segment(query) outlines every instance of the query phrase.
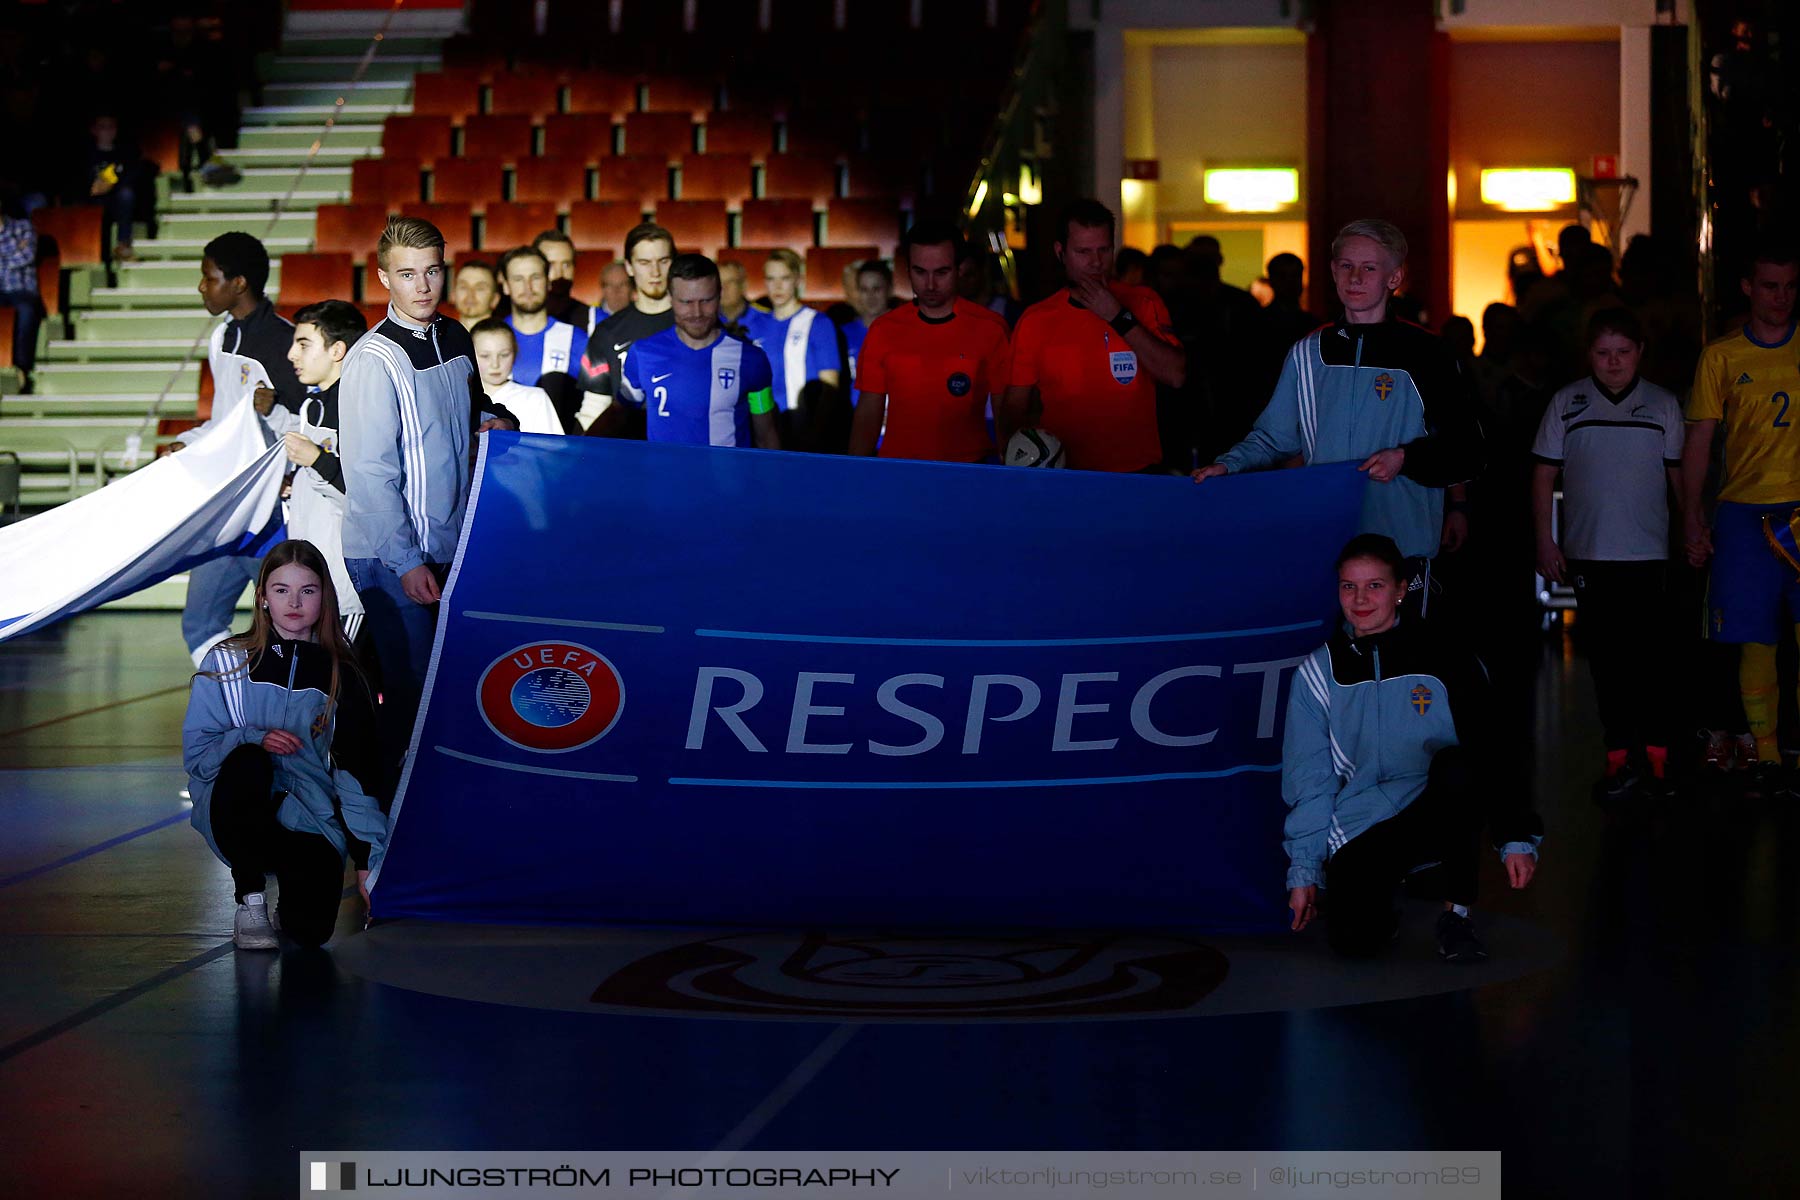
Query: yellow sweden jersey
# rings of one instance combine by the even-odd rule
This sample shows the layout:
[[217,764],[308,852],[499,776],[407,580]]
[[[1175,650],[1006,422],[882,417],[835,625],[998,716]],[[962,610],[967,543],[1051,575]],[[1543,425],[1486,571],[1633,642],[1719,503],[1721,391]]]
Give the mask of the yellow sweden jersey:
[[1687,421],[1721,420],[1725,431],[1724,475],[1719,500],[1750,504],[1773,504],[1800,501],[1800,339],[1795,338],[1792,326],[1785,340],[1773,345],[1755,342],[1747,327],[1710,343],[1702,353],[1686,412]]

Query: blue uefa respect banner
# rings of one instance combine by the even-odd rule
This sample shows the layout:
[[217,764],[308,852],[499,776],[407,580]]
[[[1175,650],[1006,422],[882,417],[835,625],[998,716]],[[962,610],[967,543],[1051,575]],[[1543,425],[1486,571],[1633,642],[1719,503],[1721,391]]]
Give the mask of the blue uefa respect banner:
[[889,461],[498,433],[487,437],[459,560],[446,589],[431,682],[373,896],[375,915],[477,921],[927,927],[1194,927],[1219,932],[1263,931],[1286,920],[1279,743],[1293,664],[1324,640],[1335,610],[1332,556],[1356,528],[1363,478],[1347,464],[1210,481]]

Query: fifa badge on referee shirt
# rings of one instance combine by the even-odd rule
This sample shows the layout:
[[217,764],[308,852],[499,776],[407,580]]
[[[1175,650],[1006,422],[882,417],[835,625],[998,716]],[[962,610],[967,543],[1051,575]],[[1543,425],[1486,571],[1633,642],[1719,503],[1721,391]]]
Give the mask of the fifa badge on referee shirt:
[[1110,352],[1110,369],[1115,382],[1123,386],[1131,384],[1135,380],[1138,370],[1138,361],[1135,352],[1128,350]]

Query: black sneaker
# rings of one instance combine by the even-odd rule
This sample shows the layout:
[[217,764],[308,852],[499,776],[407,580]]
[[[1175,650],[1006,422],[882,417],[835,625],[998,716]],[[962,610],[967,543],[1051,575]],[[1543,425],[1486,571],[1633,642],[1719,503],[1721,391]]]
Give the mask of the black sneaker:
[[1459,963],[1473,963],[1485,961],[1488,956],[1484,946],[1474,933],[1471,919],[1447,909],[1438,918],[1436,932],[1440,957],[1446,962]]

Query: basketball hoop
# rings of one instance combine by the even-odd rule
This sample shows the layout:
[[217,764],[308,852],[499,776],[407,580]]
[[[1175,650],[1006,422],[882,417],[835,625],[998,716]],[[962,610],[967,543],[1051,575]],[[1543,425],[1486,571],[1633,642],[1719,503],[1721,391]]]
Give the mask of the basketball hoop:
[[1618,240],[1640,182],[1634,176],[1617,177],[1577,177],[1578,207],[1589,219],[1590,234],[1595,243],[1606,246],[1617,260],[1623,252]]

